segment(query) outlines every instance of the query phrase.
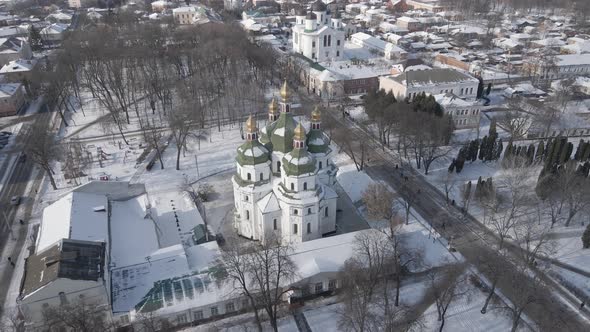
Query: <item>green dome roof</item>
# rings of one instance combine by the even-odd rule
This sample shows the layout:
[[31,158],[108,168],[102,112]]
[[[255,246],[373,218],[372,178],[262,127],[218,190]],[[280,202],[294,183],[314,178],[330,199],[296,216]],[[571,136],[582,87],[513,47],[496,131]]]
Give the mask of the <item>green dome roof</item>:
[[260,131],[259,142],[265,146],[268,150],[272,150],[272,145],[269,134],[274,128],[277,122],[278,121],[274,121],[266,126],[264,129]]
[[273,151],[277,151],[285,153],[290,152],[293,148],[293,143],[294,131],[297,125],[297,123],[293,117],[291,113],[282,112],[279,117],[274,123],[274,127],[271,131],[267,131],[267,135],[269,135],[272,146]]
[[268,150],[260,142],[256,141],[248,141],[241,145],[237,150],[237,154],[236,161],[241,165],[255,165],[259,164],[264,163],[270,160],[270,155]]
[[314,157],[305,149],[294,149],[284,156],[282,160],[282,164],[285,171],[288,176],[297,176],[301,175],[315,172],[316,168],[316,161]]
[[325,139],[322,130],[312,129],[307,135],[307,144],[309,152],[314,153],[325,153],[329,151],[329,147]]

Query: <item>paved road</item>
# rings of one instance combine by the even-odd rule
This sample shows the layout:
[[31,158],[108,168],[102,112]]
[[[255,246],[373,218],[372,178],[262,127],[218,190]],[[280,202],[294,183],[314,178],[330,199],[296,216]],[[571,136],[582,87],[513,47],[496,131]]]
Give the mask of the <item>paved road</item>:
[[[9,223],[12,227],[16,240],[12,239],[7,229],[3,226],[0,230],[0,253],[7,251],[0,259],[6,260],[10,257],[18,257],[23,248],[27,235],[27,225],[21,226],[17,219],[22,219],[26,222],[30,219],[34,203],[34,199],[26,190],[31,178],[35,166],[31,160],[28,160],[23,163],[18,163],[10,177],[6,182],[0,193],[0,207],[5,213]],[[6,265],[7,268],[0,270],[0,304],[4,303],[13,273],[13,269],[9,269],[10,265]],[[42,107],[41,111],[36,116],[34,121],[46,123],[50,123],[53,114],[47,111],[46,107]],[[34,178],[30,188],[30,192],[34,193],[39,187],[42,181],[43,175],[40,171],[37,177]],[[11,196],[17,196],[21,197],[21,202],[20,206],[12,206],[9,204]],[[2,313],[3,307],[0,305],[0,316]],[[27,131],[21,130],[18,135]],[[0,218],[4,218],[4,215],[0,215]],[[24,126],[31,125],[30,123]]]
[[[348,120],[343,120],[339,111],[330,111],[323,119],[344,130],[356,141],[365,141],[369,147],[368,151],[370,160],[365,170],[372,178],[384,181],[394,188],[405,199],[409,196],[415,197],[413,207],[434,229],[447,239],[453,238],[453,246],[464,256],[466,260],[480,271],[485,271],[481,266],[481,261],[495,253],[495,248],[496,239],[494,234],[470,215],[464,215],[454,207],[449,207],[443,194],[428,182],[412,167],[402,167],[396,171],[394,165],[399,163],[399,158],[390,151],[384,151],[381,145],[375,140]],[[590,326],[581,314],[590,317],[588,310],[578,311],[580,303],[578,299],[574,297],[551,279],[543,275],[544,280],[547,284],[537,302],[528,305],[525,310],[526,315],[531,319],[544,331],[588,331]],[[496,288],[504,295],[510,299],[516,298],[520,290],[504,279]],[[303,103],[308,104],[307,108],[318,102],[301,95]],[[516,255],[516,248],[508,243],[507,247],[512,255]],[[506,261],[504,269],[508,270],[513,269],[512,263]],[[566,299],[570,305],[565,304],[562,299]],[[404,177],[400,176],[403,171]]]

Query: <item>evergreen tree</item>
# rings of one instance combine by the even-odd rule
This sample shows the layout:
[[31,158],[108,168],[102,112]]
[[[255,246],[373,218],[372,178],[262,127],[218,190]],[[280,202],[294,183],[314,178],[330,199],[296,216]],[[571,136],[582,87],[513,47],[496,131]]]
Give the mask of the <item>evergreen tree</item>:
[[545,151],[545,146],[543,141],[540,141],[537,150],[535,161],[537,163],[543,160],[543,158]]
[[580,160],[582,156],[584,144],[584,140],[582,139],[581,139],[578,145],[574,156],[574,160],[579,161],[581,161]]
[[497,142],[495,138],[495,136],[490,136],[488,140],[488,145],[486,151],[485,160],[489,161],[494,160],[494,152],[497,148]]
[[455,167],[456,159],[453,159],[451,163],[448,168],[448,172],[451,173],[455,170]]
[[590,223],[589,223],[584,232],[582,236],[583,248],[585,249],[590,248]]
[[485,157],[488,144],[488,136],[484,136],[484,137],[481,142],[479,152],[479,159],[483,161]]
[[479,140],[476,139],[476,140],[471,141],[469,145],[469,154],[468,159],[472,162],[476,161],[478,156],[479,144]]
[[590,157],[590,142],[585,142],[583,151],[581,159],[582,163],[583,162],[587,161]]
[[497,137],[497,123],[496,119],[492,119],[490,123],[489,131],[488,132],[488,136],[493,137]]
[[29,43],[33,51],[38,51],[42,50],[43,46],[43,41],[40,33],[34,25],[31,25],[30,29],[29,30]]
[[499,139],[497,144],[495,145],[495,149],[494,154],[493,152],[494,157],[493,159],[497,161],[500,157],[502,153],[503,149],[503,143],[501,139]]
[[503,167],[506,168],[510,165],[512,160],[514,147],[512,143],[512,141],[509,141],[508,145],[504,154],[504,156],[501,164],[502,164]]

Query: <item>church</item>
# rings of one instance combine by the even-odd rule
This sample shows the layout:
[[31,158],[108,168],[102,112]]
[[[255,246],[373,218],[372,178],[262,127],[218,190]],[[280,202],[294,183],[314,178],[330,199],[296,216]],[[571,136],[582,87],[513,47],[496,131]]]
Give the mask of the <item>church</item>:
[[268,124],[259,131],[255,120],[251,115],[246,122],[246,142],[237,149],[237,172],[232,178],[235,205],[234,224],[238,234],[250,239],[263,241],[273,235],[280,237],[284,243],[297,243],[317,239],[336,230],[336,210],[338,194],[331,188],[335,183],[337,168],[330,159],[331,150],[322,131],[320,110],[316,107],[311,115],[311,124],[308,134],[302,124],[296,121],[292,113],[289,89],[285,81],[280,91],[280,103],[273,98],[269,106]]
[[311,9],[308,14],[303,10],[297,13],[296,18],[296,23],[293,28],[293,51],[302,55],[316,62],[321,62],[330,60],[335,61],[343,59],[343,55],[344,43],[346,35],[342,21],[338,11],[333,15],[327,8],[326,4],[318,0],[311,5]]

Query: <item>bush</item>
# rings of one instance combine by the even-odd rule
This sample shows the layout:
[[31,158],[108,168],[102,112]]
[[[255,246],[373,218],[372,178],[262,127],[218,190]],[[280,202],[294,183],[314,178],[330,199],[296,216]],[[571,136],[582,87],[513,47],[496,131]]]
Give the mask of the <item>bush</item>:
[[584,232],[582,236],[583,248],[590,248],[590,223],[589,223]]
[[215,192],[214,187],[207,183],[201,183],[198,188],[197,193],[199,197],[202,202],[206,202],[210,200],[213,197],[211,197]]

